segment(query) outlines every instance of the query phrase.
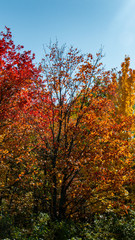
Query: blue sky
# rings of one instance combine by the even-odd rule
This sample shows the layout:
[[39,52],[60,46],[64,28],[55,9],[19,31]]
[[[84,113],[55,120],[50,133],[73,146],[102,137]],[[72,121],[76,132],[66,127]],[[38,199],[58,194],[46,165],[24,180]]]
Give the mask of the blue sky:
[[45,45],[49,43],[50,39],[54,42],[57,38],[60,45],[65,43],[69,46],[72,45],[82,51],[82,53],[90,53],[95,54],[100,48],[102,44],[104,48],[103,52],[105,55],[103,62],[106,66],[107,69],[116,67],[120,68],[120,65],[123,60],[125,55],[129,55],[131,59],[131,66],[135,69],[135,0],[1,0],[0,5],[1,9],[0,14],[0,31],[4,31],[4,26],[10,27],[13,35],[14,43],[24,45],[25,50],[32,50],[32,52],[36,54],[36,61],[39,62],[43,56],[43,44]]

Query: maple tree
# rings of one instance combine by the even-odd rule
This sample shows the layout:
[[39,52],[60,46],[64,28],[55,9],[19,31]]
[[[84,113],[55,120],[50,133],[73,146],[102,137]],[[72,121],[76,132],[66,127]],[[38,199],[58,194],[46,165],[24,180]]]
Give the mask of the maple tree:
[[71,47],[65,54],[65,47],[59,48],[57,43],[49,47],[50,52],[46,54],[41,66],[44,75],[42,80],[39,85],[38,101],[31,107],[30,112],[29,120],[36,132],[37,142],[39,146],[38,155],[39,153],[39,164],[44,173],[43,191],[44,193],[42,197],[47,209],[53,218],[60,218],[82,215],[83,210],[84,215],[88,215],[93,211],[101,211],[112,205],[117,205],[120,200],[127,197],[127,191],[124,187],[125,182],[131,179],[132,171],[130,163],[131,157],[129,150],[129,142],[123,138],[123,133],[127,128],[127,133],[132,124],[120,116],[116,115],[116,108],[114,103],[110,98],[116,94],[116,89],[117,85],[114,76],[109,72],[103,72],[100,68],[101,64],[100,62],[101,54],[98,54],[95,62],[91,54],[84,57],[77,50]]
[[[32,98],[32,86],[37,78],[40,71],[33,65],[34,55],[31,56],[31,51],[22,51],[24,46],[18,46],[16,47],[12,39],[12,35],[9,28],[6,28],[6,33],[1,32],[0,45],[0,143],[1,147],[0,152],[0,199],[1,205],[4,198],[8,203],[10,208],[12,204],[14,198],[16,198],[16,193],[22,191],[20,186],[21,178],[24,174],[24,170],[26,167],[28,172],[31,157],[30,157],[27,144],[29,137],[29,127],[27,124],[27,130],[24,126],[24,117],[23,106],[27,107],[30,103],[30,99]],[[29,158],[29,162],[24,161],[25,157]]]

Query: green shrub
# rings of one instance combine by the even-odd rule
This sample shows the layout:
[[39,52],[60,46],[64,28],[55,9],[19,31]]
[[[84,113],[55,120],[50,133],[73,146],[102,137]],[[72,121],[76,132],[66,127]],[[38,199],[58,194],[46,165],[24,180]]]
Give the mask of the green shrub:
[[78,222],[76,223],[72,221],[52,221],[49,216],[49,215],[45,213],[41,213],[37,216],[31,216],[31,227],[29,228],[14,226],[14,220],[8,216],[1,217],[0,231],[2,235],[0,239],[7,240],[27,240],[25,239],[32,240],[135,240],[135,211],[130,211],[128,215],[124,216],[119,216],[113,213],[106,213],[102,215],[97,215],[95,216],[93,224],[89,223]]
[[0,216],[0,234],[1,236],[0,237],[3,238],[10,237],[11,233],[12,229],[11,231],[13,224],[13,220],[7,213],[5,216],[3,215]]

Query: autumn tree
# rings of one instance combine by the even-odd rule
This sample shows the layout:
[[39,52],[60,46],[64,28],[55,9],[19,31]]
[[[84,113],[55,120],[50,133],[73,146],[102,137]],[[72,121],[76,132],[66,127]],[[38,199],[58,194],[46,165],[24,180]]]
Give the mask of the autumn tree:
[[[128,135],[126,129],[123,131],[123,137],[126,137],[130,143],[129,146],[130,152],[133,157],[132,166],[133,170],[134,169],[135,163],[134,158],[135,154],[134,150],[135,138],[134,139],[135,133],[135,116],[134,112],[135,102],[135,70],[133,70],[130,66],[130,57],[126,56],[124,62],[122,62],[120,71],[116,78],[117,78],[117,88],[116,92],[117,92],[116,96],[116,100],[115,102],[117,106],[117,110],[119,115],[122,114],[125,119],[125,122],[130,122],[131,124],[131,126],[128,132]],[[132,186],[128,187],[130,192],[131,192],[131,196],[133,204],[134,204],[135,185],[133,182]]]
[[128,116],[134,115],[133,114],[133,109],[135,101],[135,70],[131,69],[130,66],[130,59],[129,57],[125,57],[125,61],[121,64],[121,71],[119,72],[118,83],[118,104],[119,112],[120,112]]
[[[34,55],[31,56],[31,51],[23,51],[23,46],[18,46],[16,47],[12,39],[12,35],[9,28],[6,28],[6,33],[1,32],[0,37],[0,147],[1,145],[0,154],[0,203],[6,202],[10,209],[13,202],[17,197],[17,194],[21,192],[21,187],[22,179],[27,179],[27,176],[24,177],[25,173],[29,172],[30,165],[32,164],[32,158],[29,152],[28,144],[30,146],[30,132],[32,132],[29,125],[26,127],[24,119],[24,113],[23,108],[29,106],[33,94],[32,87],[38,76],[39,72],[33,63]],[[26,155],[28,160],[30,162],[26,161]]]
[[[101,57],[101,53],[97,54],[96,61],[91,54],[84,56],[79,53],[78,50],[72,47],[66,52],[65,46],[59,48],[57,42],[49,47],[49,52],[46,53],[41,65],[43,76],[38,86],[37,100],[32,104],[27,116],[36,133],[38,148],[38,159],[39,165],[44,174],[43,183],[43,191],[42,200],[44,208],[51,214],[52,218],[76,217],[83,214],[88,216],[92,212],[105,210],[108,206],[117,205],[117,201],[126,197],[126,191],[123,185],[124,181],[131,178],[131,172],[129,148],[129,142],[122,138],[122,132],[130,127],[130,123],[125,123],[124,119],[116,115],[116,108],[111,96],[116,95],[116,84],[113,74],[103,71],[100,61]],[[127,169],[129,174],[127,175]]]

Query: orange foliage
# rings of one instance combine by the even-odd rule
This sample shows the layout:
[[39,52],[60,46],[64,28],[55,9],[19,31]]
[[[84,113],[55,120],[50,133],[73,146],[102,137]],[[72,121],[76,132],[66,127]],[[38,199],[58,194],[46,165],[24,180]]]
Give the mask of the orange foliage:
[[[36,212],[40,210],[46,211],[54,218],[61,219],[67,217],[72,217],[77,218],[81,216],[86,218],[92,213],[104,211],[108,209],[117,210],[118,206],[127,207],[131,204],[130,193],[131,185],[134,184],[133,155],[133,150],[134,143],[131,139],[131,129],[132,123],[130,114],[125,115],[126,111],[131,112],[132,99],[129,105],[129,92],[131,93],[132,87],[123,87],[117,99],[117,82],[115,73],[103,71],[101,61],[102,56],[99,52],[95,61],[90,53],[85,57],[72,47],[65,53],[65,47],[59,48],[57,42],[50,47],[48,52],[37,71],[28,52],[20,53],[20,47],[16,48],[12,42],[10,30],[7,28],[7,34],[2,34],[2,40],[0,40],[1,52],[1,77],[0,81],[1,93],[1,136],[0,140],[2,148],[1,155],[1,176],[0,180],[1,186],[1,205],[3,199],[7,201],[7,206],[14,212],[18,202],[18,211],[25,211],[21,208],[28,208],[27,201],[29,199],[29,209]],[[123,74],[118,83],[126,81],[129,83],[129,79],[133,73],[130,69],[130,76],[129,77],[128,59],[123,67]],[[123,97],[128,102],[123,106]],[[124,91],[125,88],[127,89],[127,94],[125,98]],[[123,110],[118,112],[118,108]]]

